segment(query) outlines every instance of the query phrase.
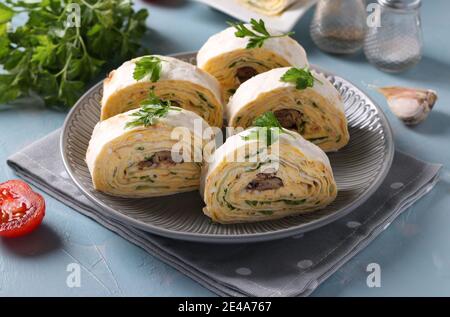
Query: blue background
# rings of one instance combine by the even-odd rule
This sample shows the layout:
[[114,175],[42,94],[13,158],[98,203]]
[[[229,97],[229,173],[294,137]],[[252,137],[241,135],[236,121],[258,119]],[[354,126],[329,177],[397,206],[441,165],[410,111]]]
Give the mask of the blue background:
[[[377,101],[385,111],[393,127],[397,148],[425,160],[444,164],[441,181],[433,191],[402,215],[367,248],[344,266],[316,290],[314,296],[389,296],[450,295],[450,60],[450,23],[448,16],[450,1],[444,0],[423,1],[422,13],[425,47],[423,60],[417,67],[398,76],[382,73],[367,63],[362,53],[346,57],[331,56],[323,53],[316,48],[310,39],[309,32],[312,10],[297,24],[295,37],[306,49],[311,62],[351,80]],[[45,195],[47,205],[47,214],[42,226],[29,236],[13,240],[0,240],[0,296],[24,295],[29,296],[95,296],[99,295],[130,296],[208,296],[212,293],[145,252],[57,201]],[[165,54],[196,50],[213,34],[223,29],[229,17],[194,1],[167,1],[137,2],[136,7],[147,6],[151,12],[148,21],[150,32],[145,42],[153,53]],[[6,165],[6,157],[61,126],[66,114],[49,110],[29,104],[21,107],[0,107],[0,182],[17,177]],[[439,101],[426,122],[415,128],[407,128],[388,110],[385,99],[367,85],[399,85],[435,89],[439,95]],[[366,267],[371,261],[381,265],[381,288],[366,287]],[[66,286],[67,266],[71,263],[81,263],[81,288],[70,288]]]

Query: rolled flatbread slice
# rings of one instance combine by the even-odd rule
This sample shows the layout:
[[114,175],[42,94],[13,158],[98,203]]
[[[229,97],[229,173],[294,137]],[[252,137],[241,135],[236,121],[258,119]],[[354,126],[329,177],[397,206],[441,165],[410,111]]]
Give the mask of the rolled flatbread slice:
[[[256,75],[265,72],[274,68],[289,66],[304,67],[308,65],[307,59],[305,51],[301,45],[289,36],[285,36],[267,39],[261,48],[246,48],[249,41],[248,37],[241,38],[235,36],[236,28],[230,27],[219,33],[212,36],[208,40],[199,51],[197,57],[197,63],[198,67],[213,75],[219,82],[222,88],[222,98],[225,103],[229,98],[243,82]],[[271,34],[282,34],[279,32],[268,29]]]
[[[129,127],[128,123],[136,119],[134,113],[138,110],[132,110],[99,122],[95,128],[87,150],[86,161],[91,175],[94,188],[109,195],[132,198],[138,198],[169,195],[198,189],[200,181],[201,169],[201,156],[203,144],[202,131],[209,126],[202,118],[193,112],[178,108],[170,109],[164,118],[160,118],[150,126],[141,125]],[[177,138],[171,135],[175,128],[183,129],[190,134],[190,138]],[[185,153],[177,149],[186,149]],[[185,155],[191,159],[184,159]],[[173,147],[176,143],[179,147]]]
[[262,14],[270,16],[276,15],[280,14],[293,4],[299,0],[239,0],[251,9]]
[[311,72],[314,78],[312,87],[298,89],[295,83],[280,80],[291,68],[287,67],[272,70],[254,77],[240,86],[226,107],[225,114],[229,126],[246,128],[252,125],[255,118],[268,111],[272,111],[284,128],[298,132],[307,140],[317,145],[324,151],[335,151],[346,145],[349,141],[349,133],[343,103],[340,95],[334,86],[321,74]]
[[[287,216],[311,212],[323,208],[332,202],[337,194],[337,188],[328,158],[320,148],[302,138],[299,134],[287,130],[279,135],[278,140],[270,146],[266,156],[262,155],[261,148],[255,145],[256,140],[247,138],[259,128],[251,128],[228,138],[226,142],[214,152],[212,162],[207,165],[203,171],[201,190],[206,206],[203,211],[208,216],[217,222],[227,224],[231,223],[252,222],[281,218]],[[276,158],[271,151],[277,144],[279,153]],[[274,162],[278,163],[277,170],[272,167]],[[244,159],[235,159],[239,157]]]
[[[221,98],[220,87],[216,79],[204,71],[189,63],[171,57],[154,55],[136,58],[126,62],[117,69],[111,72],[104,81],[101,114],[102,120],[138,107],[140,102],[147,97],[148,90],[152,87],[157,96],[166,100],[171,100],[173,104],[185,109],[196,113],[206,120],[210,125],[221,127],[223,118],[223,108]],[[141,65],[141,76],[136,76],[136,65]],[[145,70],[149,70],[146,76]]]

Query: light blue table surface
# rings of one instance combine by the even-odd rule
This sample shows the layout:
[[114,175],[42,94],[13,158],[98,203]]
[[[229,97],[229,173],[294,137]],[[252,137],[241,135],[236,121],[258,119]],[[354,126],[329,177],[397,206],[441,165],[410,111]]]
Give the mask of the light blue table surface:
[[[297,24],[295,37],[306,48],[311,62],[349,79],[367,92],[385,111],[393,127],[397,148],[425,160],[444,164],[441,181],[432,192],[403,214],[367,248],[344,266],[316,290],[314,296],[435,296],[450,295],[450,23],[448,16],[450,9],[450,0],[424,0],[422,14],[425,43],[424,59],[417,67],[398,76],[380,72],[366,62],[363,54],[347,57],[330,56],[319,51],[312,42],[309,35],[310,12]],[[47,214],[41,227],[30,236],[14,240],[0,240],[0,296],[123,296],[210,296],[212,293],[162,262],[94,222],[44,194],[47,204]],[[147,6],[150,11],[148,44],[154,53],[167,54],[198,49],[209,36],[223,29],[229,17],[194,1],[154,1],[149,4],[138,2],[137,7]],[[0,110],[0,182],[16,177],[6,164],[6,157],[61,126],[66,114],[29,106],[24,108],[12,107]],[[427,121],[415,128],[407,128],[389,111],[383,97],[368,87],[369,84],[414,86],[433,89],[439,93],[439,101]],[[381,265],[381,288],[366,287],[366,267],[371,261]],[[81,288],[70,288],[66,286],[67,265],[74,262],[81,264]]]

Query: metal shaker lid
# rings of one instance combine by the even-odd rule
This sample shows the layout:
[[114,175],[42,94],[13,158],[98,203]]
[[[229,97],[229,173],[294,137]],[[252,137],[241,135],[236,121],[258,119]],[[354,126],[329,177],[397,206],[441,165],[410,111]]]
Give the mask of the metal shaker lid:
[[404,10],[415,9],[419,8],[421,5],[421,0],[377,0],[380,5],[396,9],[400,9]]

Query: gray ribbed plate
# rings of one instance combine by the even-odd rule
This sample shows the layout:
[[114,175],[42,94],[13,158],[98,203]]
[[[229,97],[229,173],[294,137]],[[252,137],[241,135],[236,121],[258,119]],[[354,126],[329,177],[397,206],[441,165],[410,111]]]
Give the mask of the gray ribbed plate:
[[[140,199],[128,199],[112,197],[93,190],[89,172],[85,162],[85,155],[90,137],[95,125],[99,120],[102,91],[102,82],[96,85],[80,98],[67,117],[61,137],[61,150],[64,163],[68,173],[84,194],[102,208],[102,212],[119,221],[155,234],[178,239],[207,242],[244,242],[270,240],[302,233],[327,224],[347,214],[363,203],[378,187],[385,177],[392,163],[394,148],[391,129],[386,118],[379,107],[370,100],[362,91],[341,77],[326,73],[316,68],[327,76],[341,94],[345,103],[346,115],[349,122],[350,142],[344,149],[329,155],[339,191],[337,198],[330,206],[323,210],[306,215],[295,216],[273,221],[269,221],[246,224],[226,225],[214,224],[202,213],[203,203],[198,192],[193,192],[158,198]],[[176,54],[176,57],[195,63],[195,53]]]

